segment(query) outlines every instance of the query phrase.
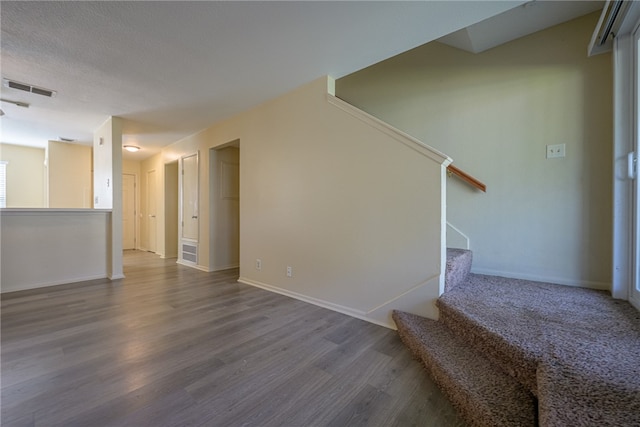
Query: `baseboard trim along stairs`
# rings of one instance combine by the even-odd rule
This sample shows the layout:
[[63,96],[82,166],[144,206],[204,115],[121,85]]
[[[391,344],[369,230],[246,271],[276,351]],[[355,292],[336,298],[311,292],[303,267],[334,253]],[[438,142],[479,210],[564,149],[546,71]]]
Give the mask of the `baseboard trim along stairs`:
[[437,303],[440,313],[438,322],[398,310],[393,313],[399,336],[432,377],[469,425],[478,427],[509,426],[640,426],[640,313],[625,301],[613,300],[607,292],[524,280],[470,274],[472,255],[468,250],[448,249],[445,279],[445,291]]

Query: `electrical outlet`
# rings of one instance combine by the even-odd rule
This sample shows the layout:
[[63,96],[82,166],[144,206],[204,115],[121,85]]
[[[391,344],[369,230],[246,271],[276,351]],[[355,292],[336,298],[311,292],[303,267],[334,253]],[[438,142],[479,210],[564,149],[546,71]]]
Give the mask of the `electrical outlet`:
[[557,144],[555,145],[547,145],[546,148],[546,157],[547,159],[554,158],[564,158],[566,154],[566,144]]
[[287,277],[292,277],[292,268],[291,266],[287,266]]
[[256,259],[256,263],[255,266],[256,270],[261,270],[261,259]]

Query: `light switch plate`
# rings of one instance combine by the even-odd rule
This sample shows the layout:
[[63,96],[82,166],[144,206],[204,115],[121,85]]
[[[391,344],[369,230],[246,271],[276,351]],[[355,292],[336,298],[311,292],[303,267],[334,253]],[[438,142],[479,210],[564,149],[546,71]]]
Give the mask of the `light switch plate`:
[[554,158],[564,158],[566,155],[566,144],[557,144],[555,145],[547,145],[546,148],[546,157],[547,159]]

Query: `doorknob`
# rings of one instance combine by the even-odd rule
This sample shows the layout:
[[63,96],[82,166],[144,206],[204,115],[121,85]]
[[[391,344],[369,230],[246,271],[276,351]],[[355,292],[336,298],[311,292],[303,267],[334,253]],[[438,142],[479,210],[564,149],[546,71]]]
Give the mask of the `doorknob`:
[[196,216],[192,216],[192,219],[196,219],[199,217]]

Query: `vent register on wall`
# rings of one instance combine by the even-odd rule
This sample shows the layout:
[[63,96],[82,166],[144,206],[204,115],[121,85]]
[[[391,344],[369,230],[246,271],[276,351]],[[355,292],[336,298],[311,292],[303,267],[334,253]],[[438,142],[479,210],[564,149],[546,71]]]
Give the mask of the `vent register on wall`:
[[197,245],[195,244],[183,243],[182,248],[182,259],[186,261],[193,262],[191,263],[197,264],[198,259],[197,254]]

